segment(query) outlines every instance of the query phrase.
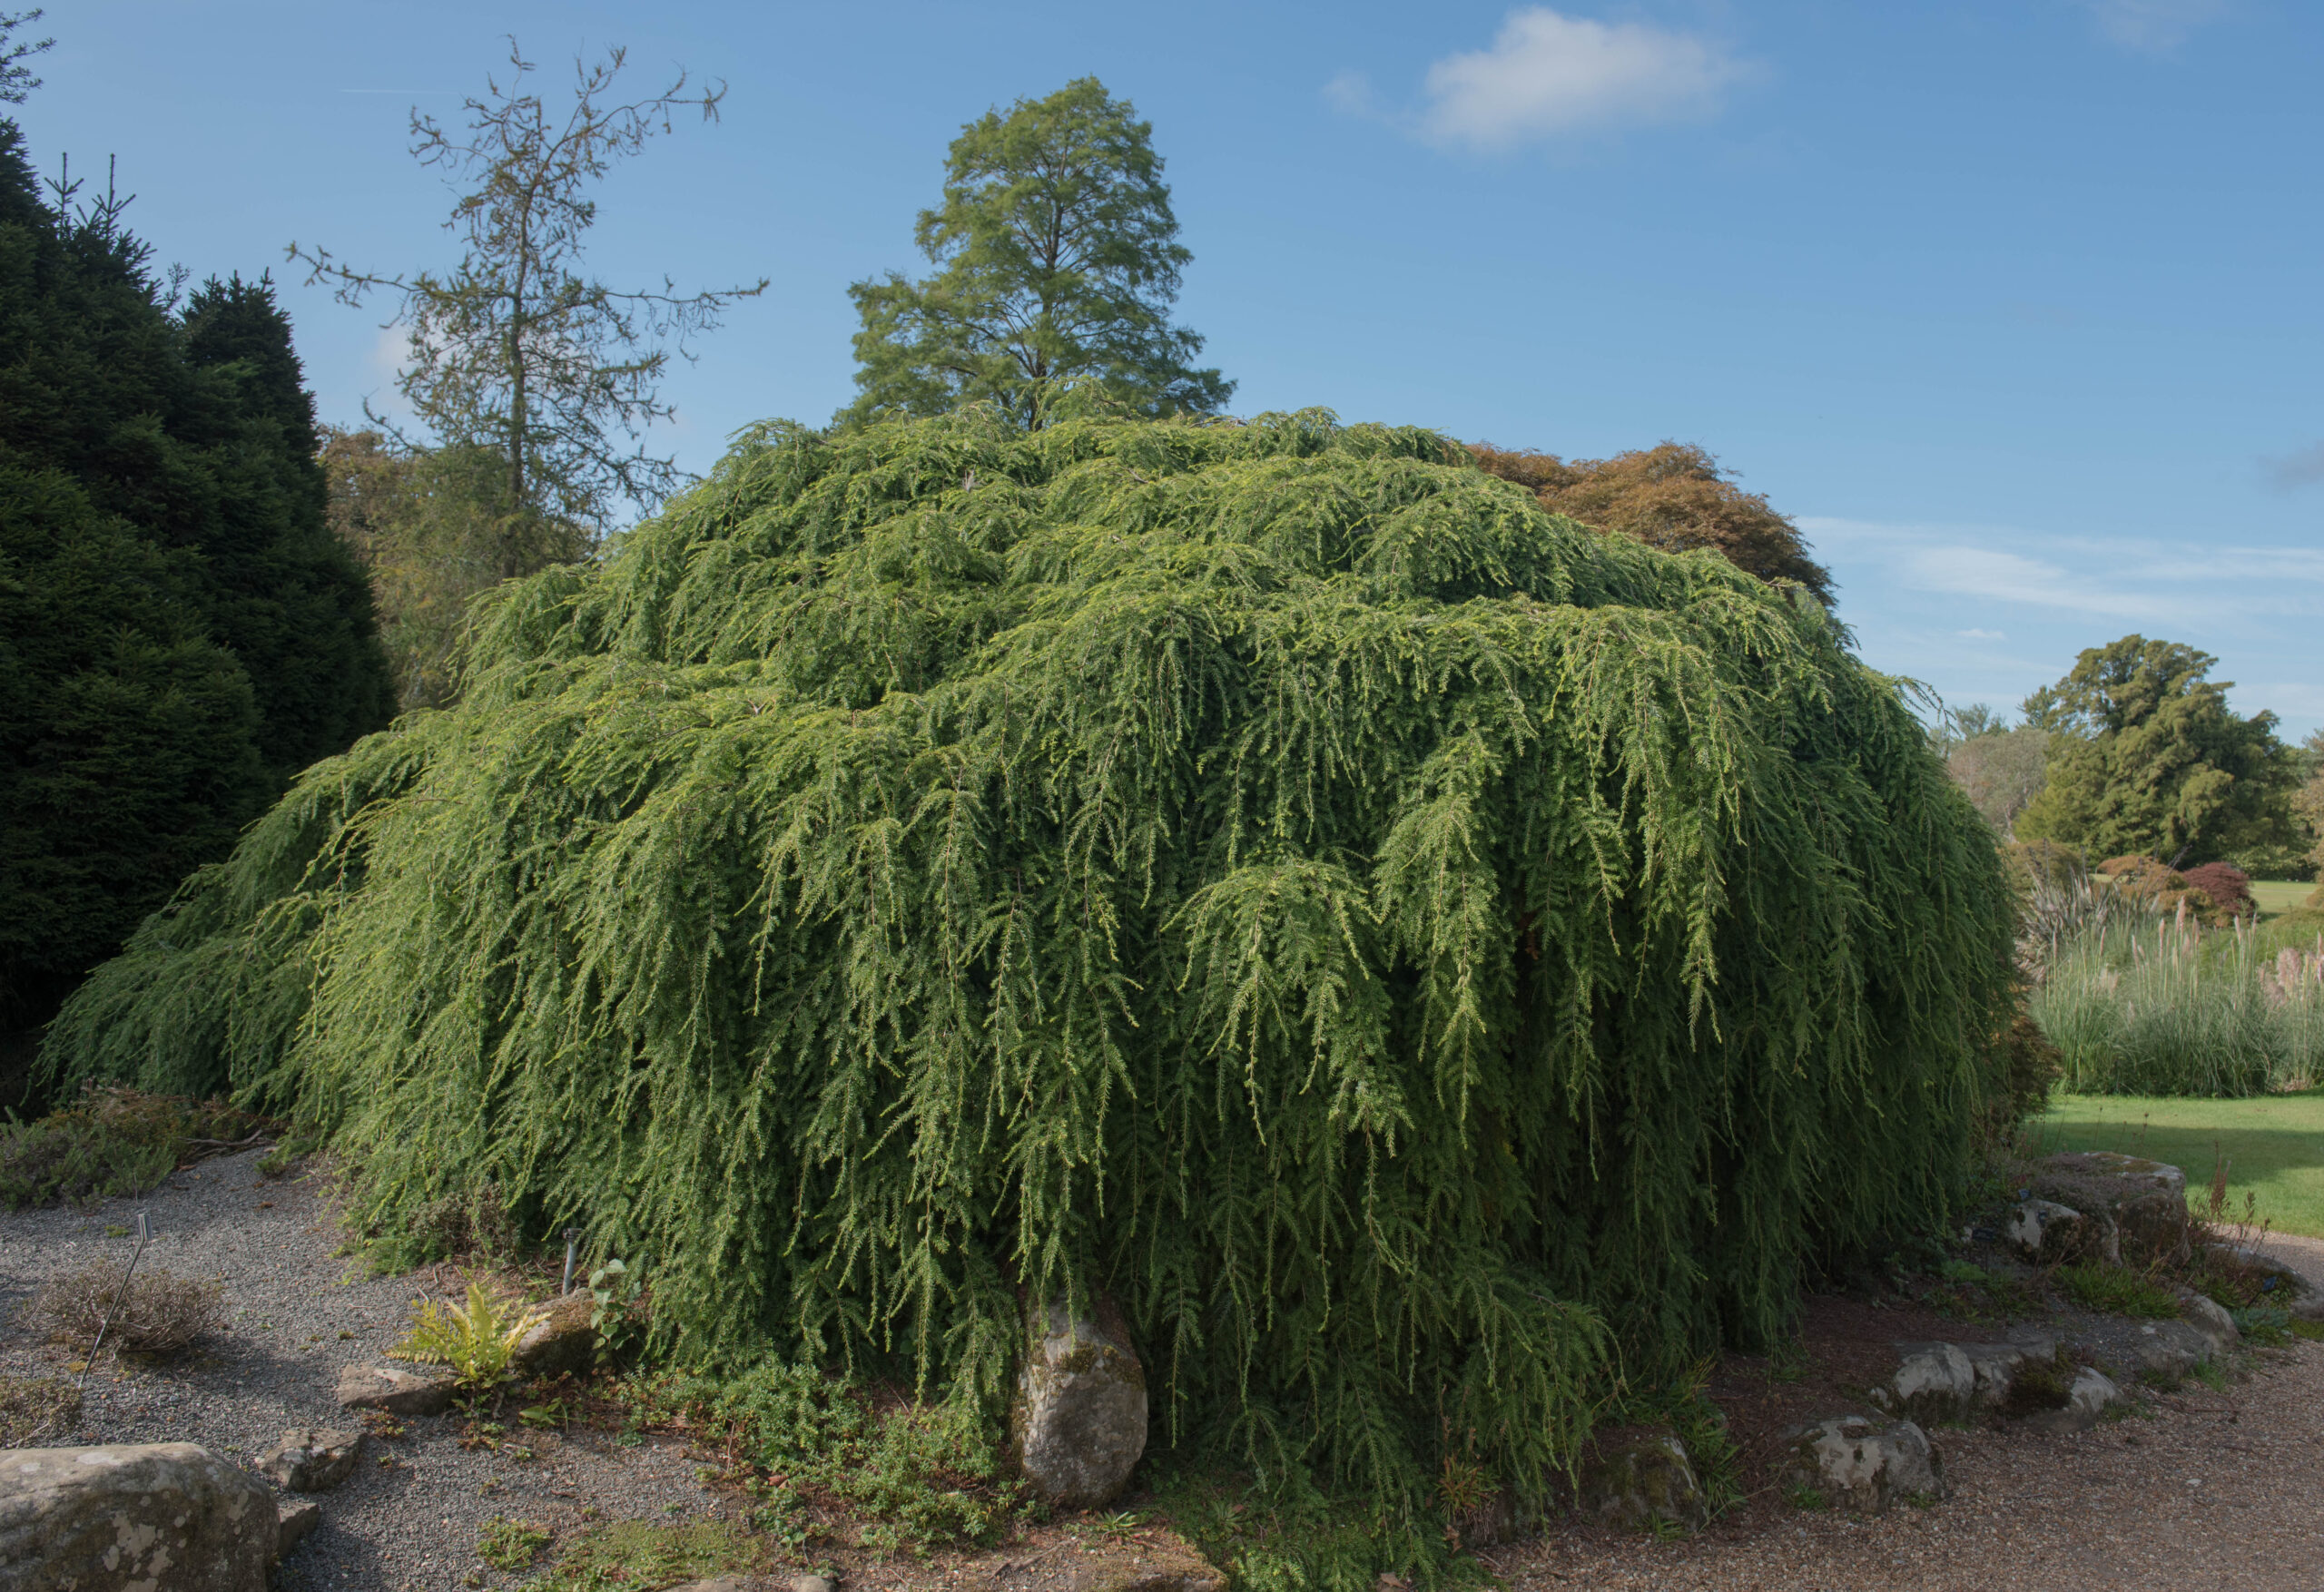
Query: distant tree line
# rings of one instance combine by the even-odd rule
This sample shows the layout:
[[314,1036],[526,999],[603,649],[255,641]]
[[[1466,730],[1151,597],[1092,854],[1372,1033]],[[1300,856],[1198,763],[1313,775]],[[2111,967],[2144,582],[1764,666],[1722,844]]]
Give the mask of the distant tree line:
[[2254,877],[2288,880],[2324,876],[2324,731],[2290,746],[2277,735],[2273,712],[2238,715],[2226,702],[2231,684],[2209,679],[2217,659],[2185,644],[2132,635],[2083,652],[2068,675],[2026,697],[2015,725],[1984,704],[1943,713],[1932,732],[1933,745],[1987,821],[2005,839],[2069,845],[2093,861],[2144,856],[2173,869],[2226,862]]

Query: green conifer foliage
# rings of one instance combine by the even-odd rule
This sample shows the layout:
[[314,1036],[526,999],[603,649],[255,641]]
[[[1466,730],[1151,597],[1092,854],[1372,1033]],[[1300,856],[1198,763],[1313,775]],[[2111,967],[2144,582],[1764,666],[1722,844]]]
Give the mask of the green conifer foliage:
[[33,1027],[198,865],[225,856],[237,832],[306,764],[385,724],[392,700],[360,571],[323,522],[323,483],[289,327],[264,282],[207,283],[179,316],[147,269],[148,248],[123,229],[113,198],[43,194],[13,122],[0,120],[0,1030]]
[[655,1332],[696,1364],[779,1351],[911,1367],[965,1400],[999,1394],[1025,1292],[1110,1293],[1137,1333],[1164,1436],[1422,1507],[1447,1434],[1521,1496],[1537,1499],[1612,1381],[1782,1329],[1815,1259],[1945,1219],[2003,1011],[2010,919],[1994,844],[1889,682],[1855,662],[1818,605],[1770,590],[1709,552],[1671,556],[1558,519],[1437,435],[1296,415],[1234,422],[1073,418],[1029,433],[974,409],[828,435],[769,425],[596,568],[556,568],[501,589],[479,627],[464,696],[322,764],[75,999],[51,1047],[75,1072],[245,1095],[327,1120],[361,1169],[360,1207],[392,1253],[422,1203],[494,1182],[537,1232],[577,1221],[601,1251],[653,1257]]

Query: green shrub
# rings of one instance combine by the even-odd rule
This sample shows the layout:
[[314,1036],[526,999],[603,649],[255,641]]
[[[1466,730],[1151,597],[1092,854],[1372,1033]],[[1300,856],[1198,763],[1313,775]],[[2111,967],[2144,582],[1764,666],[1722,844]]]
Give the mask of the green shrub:
[[267,1125],[263,1120],[216,1101],[199,1101],[147,1094],[131,1088],[91,1088],[73,1106],[35,1120],[0,1122],[0,1208],[17,1209],[62,1202],[85,1203],[139,1194],[155,1186],[189,1152],[241,1140]]
[[2147,1273],[2093,1261],[2059,1268],[2053,1275],[2073,1302],[2092,1311],[2144,1319],[2173,1319],[2181,1313],[2178,1299],[2172,1290]]
[[2250,1341],[2269,1346],[2280,1345],[2293,1341],[2293,1319],[2288,1309],[2276,1305],[2257,1304],[2231,1310],[2231,1317],[2243,1337]]
[[1165,1439],[1276,1480],[1305,1466],[1407,1522],[1430,1510],[1449,1429],[1500,1487],[1538,1502],[1625,1371],[1667,1379],[1719,1341],[1777,1337],[1813,1263],[1943,1225],[1965,1170],[2008,1011],[2008,899],[1989,831],[1939,765],[1896,683],[1864,667],[1821,605],[1760,585],[1709,553],[1670,556],[1557,519],[1440,436],[1305,414],[1218,424],[1065,417],[1029,435],[975,410],[827,435],[765,426],[604,561],[512,582],[481,608],[463,695],[319,766],[75,997],[48,1043],[71,1075],[213,1079],[331,1126],[386,1262],[414,1255],[414,1214],[492,1184],[531,1240],[576,1223],[607,1254],[654,1256],[653,1345],[695,1367],[792,1358],[935,1388],[990,1417],[1004,1393],[1027,1297],[1112,1295],[1144,1352]]

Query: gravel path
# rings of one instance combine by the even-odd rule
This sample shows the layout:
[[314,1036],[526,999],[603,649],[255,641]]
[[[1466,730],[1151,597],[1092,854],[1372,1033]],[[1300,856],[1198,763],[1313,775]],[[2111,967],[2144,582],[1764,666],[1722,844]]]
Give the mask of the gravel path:
[[[354,1427],[332,1397],[338,1373],[350,1363],[376,1363],[407,1324],[421,1278],[366,1278],[349,1260],[332,1257],[337,1233],[314,1182],[261,1180],[253,1153],[202,1163],[142,1199],[0,1215],[0,1373],[51,1376],[79,1351],[40,1343],[15,1318],[44,1280],[97,1259],[125,1266],[133,1249],[136,1212],[151,1211],[155,1236],[139,1267],[222,1280],[229,1325],[192,1363],[154,1371],[113,1364],[109,1354],[88,1377],[78,1429],[46,1442],[192,1440],[246,1465],[291,1427]],[[536,1458],[459,1447],[458,1421],[450,1417],[412,1420],[401,1440],[369,1440],[354,1479],[321,1496],[322,1526],[286,1559],[280,1585],[287,1589],[426,1589],[512,1585],[520,1577],[485,1571],[474,1552],[479,1528],[497,1515],[577,1528],[588,1505],[608,1518],[705,1518],[721,1511],[678,1449],[650,1444],[627,1450],[515,1429]]]
[[[1663,1542],[1574,1528],[1493,1550],[1490,1563],[1521,1592],[1582,1587],[1611,1592],[2034,1591],[2066,1585],[2080,1592],[2263,1592],[2324,1586],[2324,1343],[2260,1353],[2252,1378],[2221,1394],[2192,1386],[2139,1418],[2073,1437],[1987,1429],[1940,1433],[1955,1498],[1941,1506],[1871,1518],[1757,1511],[1690,1541]],[[102,1364],[89,1376],[79,1428],[53,1442],[193,1440],[245,1463],[292,1426],[351,1426],[331,1392],[344,1365],[380,1362],[426,1278],[371,1279],[333,1252],[336,1230],[314,1182],[260,1179],[254,1152],[179,1173],[143,1200],[0,1215],[0,1373],[54,1376],[73,1351],[37,1342],[15,1317],[44,1280],[97,1259],[125,1264],[137,1211],[151,1211],[156,1233],[142,1267],[223,1281],[229,1327],[195,1362],[162,1371]],[[589,1518],[670,1520],[716,1517],[726,1506],[695,1484],[691,1461],[674,1445],[623,1449],[592,1439],[522,1432],[497,1451],[463,1450],[457,1420],[412,1420],[403,1439],[369,1441],[355,1478],[320,1499],[324,1525],[284,1563],[285,1591],[379,1592],[514,1585],[524,1577],[487,1570],[474,1555],[478,1528],[496,1516],[547,1522],[565,1537]],[[2269,1250],[2324,1285],[2324,1241],[2273,1234]],[[901,1563],[872,1571],[865,1583],[911,1581],[915,1573]]]
[[1798,1513],[1742,1536],[1718,1528],[1693,1541],[1665,1543],[1573,1531],[1495,1553],[1495,1563],[1521,1592],[1584,1586],[1596,1592],[1852,1592],[1873,1588],[1937,1592],[2312,1592],[2324,1583],[2324,1344],[2267,1351],[2252,1378],[2221,1395],[2191,1384],[2186,1395],[2162,1400],[2152,1419],[2128,1420],[2070,1437],[1993,1430],[1938,1432],[1955,1496],[1930,1509],[1899,1508],[1882,1518]]

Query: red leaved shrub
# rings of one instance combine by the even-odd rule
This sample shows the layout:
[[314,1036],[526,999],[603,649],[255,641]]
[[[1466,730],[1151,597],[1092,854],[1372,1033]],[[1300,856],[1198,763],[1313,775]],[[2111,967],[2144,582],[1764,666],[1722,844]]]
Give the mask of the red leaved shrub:
[[2188,884],[2200,889],[2230,918],[2239,918],[2255,915],[2257,908],[2250,891],[2250,875],[2225,861],[2213,861],[2180,870]]

